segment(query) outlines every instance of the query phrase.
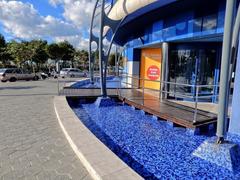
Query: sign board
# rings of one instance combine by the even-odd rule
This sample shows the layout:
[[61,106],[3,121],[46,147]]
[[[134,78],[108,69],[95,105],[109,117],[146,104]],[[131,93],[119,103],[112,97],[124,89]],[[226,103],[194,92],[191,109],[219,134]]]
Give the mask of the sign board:
[[147,76],[149,79],[155,81],[153,80],[158,80],[160,76],[160,71],[159,67],[155,66],[157,65],[151,65],[153,66],[149,66],[147,70]]
[[140,64],[141,69],[140,76],[142,79],[146,79],[146,81],[141,81],[140,84],[141,88],[143,86],[146,88],[158,90],[160,89],[160,82],[159,82],[161,78],[161,62],[162,52],[161,48],[145,48],[141,50],[141,66]]

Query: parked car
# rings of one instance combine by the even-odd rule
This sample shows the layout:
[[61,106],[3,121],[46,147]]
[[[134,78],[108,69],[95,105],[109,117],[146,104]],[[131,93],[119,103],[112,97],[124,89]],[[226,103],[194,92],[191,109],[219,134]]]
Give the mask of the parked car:
[[49,77],[47,73],[44,72],[40,72],[40,77],[44,80]]
[[60,77],[64,78],[67,77],[87,77],[87,73],[80,70],[81,69],[73,68],[65,68],[61,70],[60,73]]
[[4,69],[0,69],[0,80],[3,82],[8,82],[6,81],[14,82],[18,80],[38,80],[39,78],[39,76],[38,75],[34,73],[30,73],[18,68],[6,68]]

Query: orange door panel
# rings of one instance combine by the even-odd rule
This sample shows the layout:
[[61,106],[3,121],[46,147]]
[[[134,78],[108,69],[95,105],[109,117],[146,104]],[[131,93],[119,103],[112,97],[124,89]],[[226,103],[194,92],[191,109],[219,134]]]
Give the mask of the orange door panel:
[[[160,82],[156,82],[156,81],[160,81],[161,77],[161,68],[162,56],[162,52],[161,48],[145,48],[147,49],[142,49],[141,54],[141,63],[140,68],[141,66],[140,75],[141,79],[147,79],[143,82],[144,81],[140,81],[140,86],[142,87],[144,82],[144,87],[146,88],[158,90],[160,89]],[[152,81],[147,81],[150,80]]]

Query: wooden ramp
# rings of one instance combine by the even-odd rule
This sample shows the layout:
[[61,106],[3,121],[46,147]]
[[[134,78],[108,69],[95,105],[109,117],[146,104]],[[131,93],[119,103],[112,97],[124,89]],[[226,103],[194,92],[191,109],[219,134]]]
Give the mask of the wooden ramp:
[[162,102],[159,98],[146,93],[145,92],[144,97],[143,99],[143,94],[141,91],[130,89],[126,90],[122,89],[118,99],[120,99],[126,103],[139,109],[141,109],[148,113],[152,114],[163,119],[174,123],[177,125],[179,125],[190,128],[194,128],[214,123],[217,121],[217,115],[206,111],[200,110],[197,111],[197,116],[195,124],[194,121],[194,108],[168,101],[169,100],[162,100]]
[[[144,92],[144,99],[142,91],[131,89],[121,89],[120,94],[117,89],[107,89],[108,96],[117,98],[129,105],[135,107],[160,118],[171,122],[175,125],[183,126],[189,128],[195,128],[203,126],[207,126],[209,124],[216,123],[217,119],[217,115],[206,111],[200,110],[197,111],[197,115],[196,122],[194,122],[194,108],[187,106],[168,101],[168,100],[161,101],[158,97],[145,93]],[[97,88],[91,89],[84,88],[80,89],[75,89],[67,88],[60,91],[60,95],[75,97],[90,98],[98,98],[101,94],[101,90]]]

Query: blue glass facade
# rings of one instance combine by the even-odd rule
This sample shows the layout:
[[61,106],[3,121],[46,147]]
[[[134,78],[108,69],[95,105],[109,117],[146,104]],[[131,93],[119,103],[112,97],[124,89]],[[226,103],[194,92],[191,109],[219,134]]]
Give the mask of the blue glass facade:
[[216,41],[221,41],[222,39],[221,37],[223,33],[224,20],[225,10],[224,1],[218,1],[221,3],[217,5],[217,9],[214,9],[207,14],[199,17],[195,11],[191,11],[183,13],[168,17],[164,19],[160,19],[149,26],[145,27],[141,36],[135,38],[129,37],[129,41],[127,43],[127,47],[132,48],[140,48],[143,46],[150,45],[158,43],[167,42],[179,41],[183,41],[187,39],[189,41],[209,41],[209,37]]
[[[157,18],[158,14],[155,12],[152,18],[156,19],[152,23],[142,22],[142,27],[136,26],[132,26],[135,28],[132,33],[129,33],[125,44],[126,49],[124,55],[128,62],[132,62],[141,61],[141,48],[154,48],[156,47],[161,48],[162,42],[167,42],[169,45],[168,59],[169,63],[169,72],[174,71],[170,66],[170,64],[177,64],[179,61],[179,53],[186,52],[190,52],[195,56],[190,58],[192,62],[186,62],[185,66],[193,66],[191,67],[184,67],[190,71],[188,72],[180,74],[178,79],[177,74],[169,74],[168,81],[172,81],[177,83],[196,84],[203,85],[201,84],[214,85],[219,83],[221,48],[223,36],[225,9],[226,0],[221,0],[217,1],[211,1],[208,5],[205,1],[199,4],[206,4],[205,6],[189,8],[185,10],[181,10],[182,7],[176,8],[168,11],[164,11],[159,10],[159,18]],[[201,90],[202,94],[209,92],[209,93],[218,94],[218,89],[216,88],[207,90]],[[198,73],[197,82],[193,81],[194,73]],[[194,90],[190,89],[189,88],[188,93],[194,93]],[[216,102],[216,98],[212,98],[212,102]],[[175,57],[171,55],[175,53]],[[161,14],[163,11],[165,14]],[[139,66],[134,68],[140,68]],[[188,77],[184,76],[188,74]]]

